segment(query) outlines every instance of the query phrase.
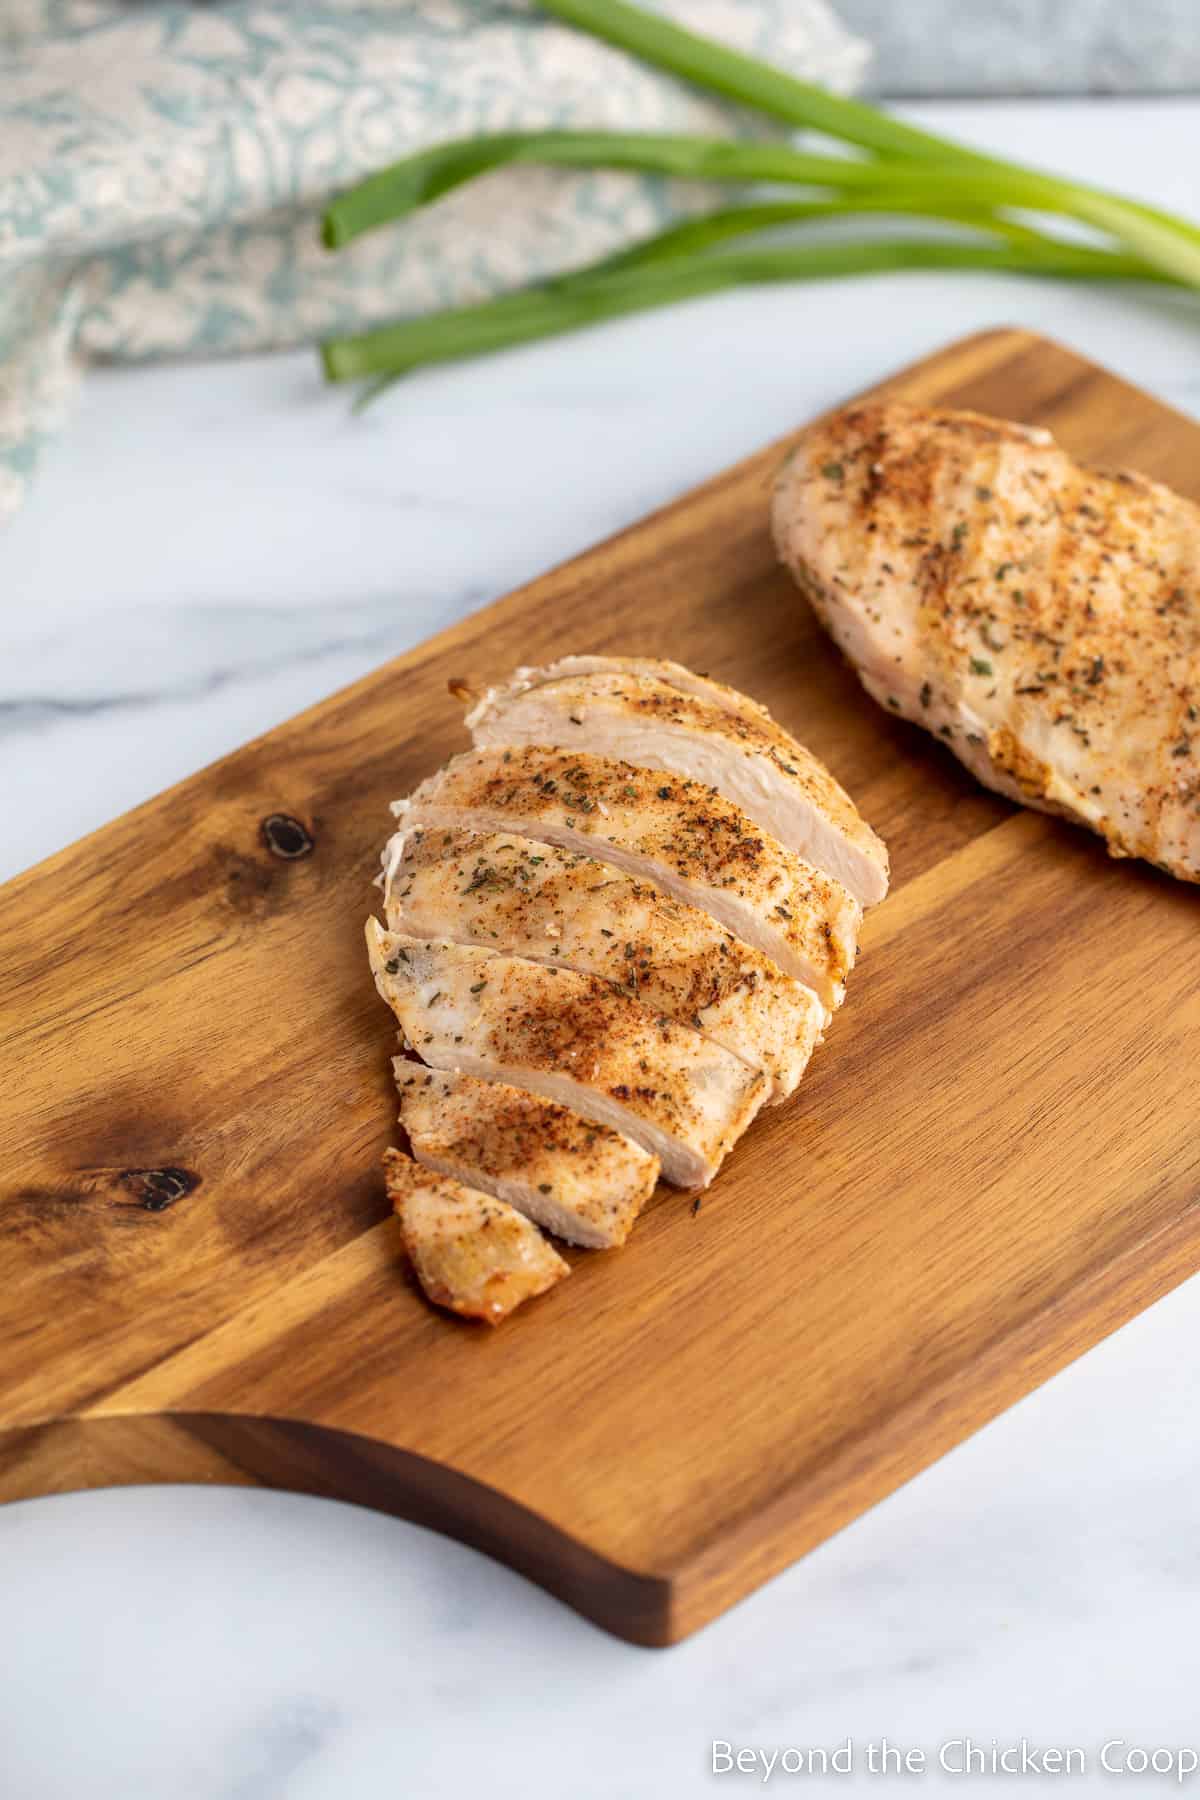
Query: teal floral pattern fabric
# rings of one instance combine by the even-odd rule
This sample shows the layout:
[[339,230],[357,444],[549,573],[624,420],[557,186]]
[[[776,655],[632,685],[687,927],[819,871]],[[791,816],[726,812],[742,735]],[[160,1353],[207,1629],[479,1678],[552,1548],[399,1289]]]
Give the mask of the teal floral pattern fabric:
[[[75,380],[90,361],[222,353],[296,344],[382,320],[487,296],[589,260],[713,202],[711,191],[648,177],[529,169],[498,173],[333,256],[320,248],[316,224],[323,199],[374,169],[423,146],[464,133],[555,125],[669,131],[758,130],[749,119],[512,0],[325,0],[325,4],[152,5],[96,0],[0,0],[0,519],[20,505],[42,446],[61,424]],[[661,11],[844,92],[856,83],[867,52],[844,32],[824,0],[660,0]]]

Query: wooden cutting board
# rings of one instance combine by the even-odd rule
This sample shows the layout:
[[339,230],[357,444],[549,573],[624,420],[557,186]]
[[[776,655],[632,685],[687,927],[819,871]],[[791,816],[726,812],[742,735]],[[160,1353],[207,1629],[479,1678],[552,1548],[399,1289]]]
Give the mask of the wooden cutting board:
[[[417,1519],[489,1550],[624,1638],[663,1645],[696,1629],[1200,1266],[1200,1134],[1196,1129],[1200,994],[1200,894],[1138,865],[1109,862],[1098,840],[984,794],[935,743],[874,707],[774,560],[767,532],[767,486],[786,446],[777,444],[615,539],[486,610],[11,883],[0,895],[0,1295],[0,1498],[133,1480],[245,1480],[343,1497]],[[494,1333],[433,1312],[413,1288],[385,1204],[378,1157],[393,1137],[392,1021],[371,987],[361,937],[390,802],[466,741],[447,678],[500,671],[573,649],[672,656],[745,688],[826,759],[892,848],[894,894],[870,919],[849,996],[793,1103],[763,1115],[696,1212],[690,1198],[662,1189],[624,1251],[572,1254],[573,1278]],[[1200,498],[1200,428],[1058,346],[1003,330],[958,343],[884,385],[891,392],[1049,424],[1074,453],[1145,470]]]

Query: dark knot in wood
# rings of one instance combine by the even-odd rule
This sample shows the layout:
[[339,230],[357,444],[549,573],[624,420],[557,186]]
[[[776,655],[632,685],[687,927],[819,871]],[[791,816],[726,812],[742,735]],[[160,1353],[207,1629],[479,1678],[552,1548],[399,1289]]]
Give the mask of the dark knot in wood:
[[277,813],[266,816],[261,823],[261,834],[268,849],[279,858],[286,860],[298,860],[312,853],[315,841],[308,829],[298,820],[291,816]]
[[151,1169],[129,1169],[121,1171],[119,1178],[121,1184],[133,1197],[132,1203],[149,1212],[163,1212],[199,1185],[202,1178],[194,1172],[180,1167],[170,1166]]

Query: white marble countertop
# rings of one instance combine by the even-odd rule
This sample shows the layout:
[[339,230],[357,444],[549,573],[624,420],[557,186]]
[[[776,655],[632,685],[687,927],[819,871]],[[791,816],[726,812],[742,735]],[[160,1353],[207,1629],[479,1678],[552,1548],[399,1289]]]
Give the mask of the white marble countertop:
[[[867,1742],[887,1738],[928,1752],[936,1787],[938,1745],[954,1739],[1082,1748],[1090,1784],[1136,1795],[1167,1791],[1171,1776],[1103,1774],[1098,1758],[1106,1739],[1154,1748],[1200,1745],[1193,1621],[1200,1574],[1200,1423],[1194,1403],[1200,1284],[1191,1282],[731,1613],[670,1653],[644,1652],[609,1639],[507,1570],[419,1528],[329,1503],[245,1490],[142,1489],[66,1497],[0,1509],[0,1792],[6,1800],[386,1800],[465,1795],[676,1796],[709,1788],[712,1739],[768,1749],[854,1742],[855,1777],[772,1775],[771,1788],[837,1791],[864,1779]],[[908,276],[723,298],[411,382],[360,421],[319,385],[310,356],[96,375],[31,504],[4,539],[0,735],[5,800],[0,875],[15,871],[893,368],[961,333],[1003,321],[1043,328],[1193,413],[1200,413],[1200,316],[1169,299],[1005,279]],[[1200,102],[926,105],[912,117],[1195,214]]]

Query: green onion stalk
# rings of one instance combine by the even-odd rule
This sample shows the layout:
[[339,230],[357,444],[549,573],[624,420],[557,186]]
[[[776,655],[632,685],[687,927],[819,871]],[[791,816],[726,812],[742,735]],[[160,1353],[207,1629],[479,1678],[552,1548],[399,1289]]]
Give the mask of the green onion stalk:
[[862,243],[828,243],[680,257],[630,269],[599,273],[591,279],[401,321],[322,346],[326,376],[333,381],[399,376],[419,366],[478,355],[747,284],[821,279],[900,270],[1010,270],[1069,278],[1128,278],[1139,270],[1133,260],[1085,246],[964,243],[903,238]]

